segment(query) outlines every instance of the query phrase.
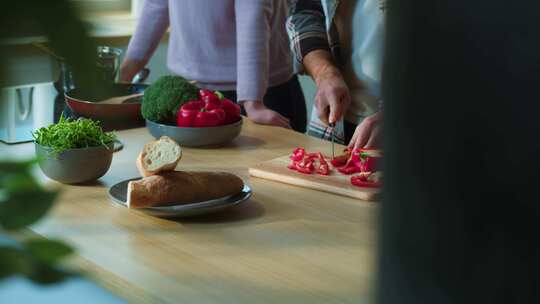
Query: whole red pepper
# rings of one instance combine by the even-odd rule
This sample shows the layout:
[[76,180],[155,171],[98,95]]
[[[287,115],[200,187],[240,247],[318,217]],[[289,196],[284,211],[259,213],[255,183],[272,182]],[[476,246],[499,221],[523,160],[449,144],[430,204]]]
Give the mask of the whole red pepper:
[[206,103],[203,101],[190,101],[183,105],[180,109],[178,113],[177,120],[177,125],[181,127],[208,127],[217,126],[223,124],[225,117],[225,113],[222,109],[215,105],[211,103]]
[[240,117],[241,110],[240,106],[229,99],[225,98],[221,99],[221,107],[224,111],[226,115],[225,114],[225,119],[224,124],[230,124],[235,122],[239,120],[241,116]]
[[199,91],[199,99],[204,102],[213,104],[219,107],[221,104],[221,102],[218,96],[211,91],[206,89],[202,89],[200,90]]

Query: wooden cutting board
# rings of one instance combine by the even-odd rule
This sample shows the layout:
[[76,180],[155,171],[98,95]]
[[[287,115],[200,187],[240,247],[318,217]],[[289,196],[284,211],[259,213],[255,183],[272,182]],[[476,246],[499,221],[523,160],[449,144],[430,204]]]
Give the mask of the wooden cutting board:
[[336,194],[368,201],[374,201],[378,199],[379,189],[369,188],[364,188],[353,186],[350,182],[350,175],[344,175],[333,169],[330,176],[324,176],[316,174],[303,174],[286,168],[290,162],[289,156],[283,156],[249,167],[249,174],[252,176],[303,187]]

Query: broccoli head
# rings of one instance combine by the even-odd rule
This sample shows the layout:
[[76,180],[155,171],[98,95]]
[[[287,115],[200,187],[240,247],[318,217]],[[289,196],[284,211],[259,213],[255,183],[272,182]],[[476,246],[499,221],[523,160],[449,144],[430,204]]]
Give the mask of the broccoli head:
[[146,89],[144,93],[141,111],[144,118],[155,122],[167,124],[175,124],[177,113],[181,105],[190,100],[194,100],[198,99],[198,88],[182,77],[169,75],[167,76],[162,76]]

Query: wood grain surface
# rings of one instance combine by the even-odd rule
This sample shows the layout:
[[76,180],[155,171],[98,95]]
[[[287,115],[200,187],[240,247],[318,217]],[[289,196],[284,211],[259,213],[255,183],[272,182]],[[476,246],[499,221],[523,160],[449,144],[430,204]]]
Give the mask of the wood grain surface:
[[[252,124],[246,120],[241,135],[232,142],[220,148],[208,149],[183,148],[183,157],[176,169],[213,170],[232,172],[243,178],[255,192],[250,200],[223,212],[196,218],[174,220],[157,218],[111,203],[106,195],[108,187],[122,180],[138,176],[134,160],[144,144],[153,138],[145,128],[117,132],[118,138],[126,145],[122,151],[115,153],[110,171],[97,182],[83,185],[62,185],[40,176],[47,185],[58,188],[62,191],[58,201],[49,216],[31,228],[34,232],[45,237],[63,239],[76,247],[81,266],[100,282],[117,294],[134,303],[369,303],[373,301],[373,286],[376,270],[377,224],[378,204],[263,179],[249,177],[248,168],[265,161],[289,154],[296,146],[302,146],[311,151],[331,152],[329,143],[285,129]],[[0,144],[2,156],[23,158],[33,156],[33,143],[9,146]]]
[[312,189],[369,201],[375,201],[380,190],[371,188],[362,188],[354,186],[350,183],[350,179],[351,175],[344,175],[333,169],[330,175],[326,176],[315,174],[303,174],[286,168],[290,163],[289,155],[279,157],[256,165],[249,168],[249,174],[252,176],[289,184]]

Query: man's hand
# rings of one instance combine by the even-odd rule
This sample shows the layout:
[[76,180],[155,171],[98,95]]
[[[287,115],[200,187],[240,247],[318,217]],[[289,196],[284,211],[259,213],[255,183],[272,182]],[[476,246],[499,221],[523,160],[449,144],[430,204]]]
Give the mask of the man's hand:
[[131,82],[134,76],[141,70],[145,67],[146,63],[146,61],[133,60],[133,59],[126,58],[121,64],[120,66],[119,75],[119,80],[122,81]]
[[381,110],[374,114],[365,118],[356,128],[354,133],[348,146],[350,148],[356,149],[361,148],[372,148],[380,146],[381,142],[380,143],[383,124],[383,111]]
[[288,119],[280,114],[268,108],[264,105],[262,101],[245,101],[243,104],[248,117],[249,118],[256,123],[260,124],[277,126],[290,129],[291,127]]
[[319,118],[325,123],[334,123],[341,119],[349,106],[351,101],[349,90],[338,68],[333,63],[331,55],[328,51],[322,50],[316,50],[307,54],[303,60],[303,64],[316,83],[317,87],[317,93],[315,99],[315,105],[317,109]]
[[341,119],[350,104],[351,100],[348,88],[341,74],[337,71],[329,71],[326,73],[319,76],[317,80],[317,93],[315,99],[315,105],[318,111],[319,118],[326,124],[335,123]]

